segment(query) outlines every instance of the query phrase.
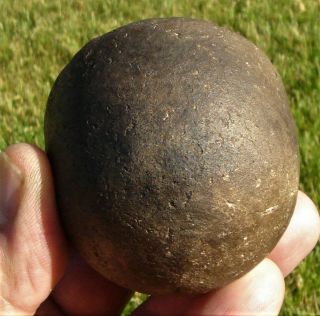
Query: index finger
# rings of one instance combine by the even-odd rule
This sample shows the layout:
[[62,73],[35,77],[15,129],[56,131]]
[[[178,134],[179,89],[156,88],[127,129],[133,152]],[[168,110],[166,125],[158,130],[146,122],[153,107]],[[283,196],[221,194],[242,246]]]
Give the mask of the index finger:
[[274,261],[280,268],[284,276],[286,276],[308,255],[318,242],[320,233],[320,221],[319,214],[316,207],[309,197],[303,192],[299,191],[296,206],[293,215],[285,232],[273,250],[269,255],[268,258]]

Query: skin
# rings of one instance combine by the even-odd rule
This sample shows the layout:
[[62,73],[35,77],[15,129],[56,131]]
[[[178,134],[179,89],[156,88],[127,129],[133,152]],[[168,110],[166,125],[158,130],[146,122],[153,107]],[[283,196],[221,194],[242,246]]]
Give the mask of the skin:
[[[19,193],[19,202],[15,206],[14,215],[10,217],[8,222],[0,227],[0,247],[1,251],[0,262],[0,314],[13,315],[88,315],[118,315],[132,294],[129,290],[120,287],[101,277],[83,262],[83,261],[67,243],[58,220],[50,165],[44,152],[33,146],[26,144],[12,145],[5,151],[11,161],[20,169],[23,181],[22,187]],[[286,231],[269,256],[243,277],[223,288],[199,296],[153,296],[135,311],[132,315],[240,315],[277,314],[281,307],[284,295],[284,277],[288,275],[312,249],[318,241],[320,232],[320,220],[315,205],[304,193],[300,192],[292,219]]]

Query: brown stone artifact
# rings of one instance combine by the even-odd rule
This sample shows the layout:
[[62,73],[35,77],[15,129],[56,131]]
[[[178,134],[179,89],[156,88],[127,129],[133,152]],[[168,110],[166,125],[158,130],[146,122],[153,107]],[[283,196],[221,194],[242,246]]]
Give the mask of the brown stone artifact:
[[63,70],[56,81],[49,97],[45,120],[46,149],[53,167],[58,204],[65,229],[77,248],[90,265],[107,278],[119,285],[139,291],[155,294],[174,293],[203,293],[226,284],[248,272],[272,250],[287,226],[293,211],[297,195],[299,172],[299,157],[295,126],[281,79],[268,59],[258,48],[238,34],[204,21],[181,18],[145,20],[127,25],[92,40],[80,50]]

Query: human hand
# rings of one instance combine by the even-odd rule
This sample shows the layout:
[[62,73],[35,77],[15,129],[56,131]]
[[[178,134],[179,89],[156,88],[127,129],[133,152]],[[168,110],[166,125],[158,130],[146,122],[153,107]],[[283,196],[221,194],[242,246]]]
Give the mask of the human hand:
[[[66,314],[79,315],[118,315],[133,293],[128,290],[120,287],[105,279],[86,265],[79,256],[69,249],[58,221],[51,170],[45,153],[33,146],[24,144],[10,146],[0,157],[0,315],[60,315]],[[281,307],[284,295],[284,279],[312,249],[318,241],[320,232],[320,222],[318,213],[314,205],[306,195],[300,192],[294,214],[286,231],[271,254],[246,275],[223,288],[204,295],[192,296],[182,296],[172,295],[151,297],[134,312],[134,316],[153,315],[198,315],[277,314]]]

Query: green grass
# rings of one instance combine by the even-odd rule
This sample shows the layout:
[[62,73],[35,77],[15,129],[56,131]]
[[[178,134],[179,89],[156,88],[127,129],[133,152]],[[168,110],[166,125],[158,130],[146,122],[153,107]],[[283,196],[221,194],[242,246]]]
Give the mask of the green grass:
[[[74,1],[63,0],[57,1],[33,0],[1,0],[0,5],[0,150],[13,143],[22,142],[35,143],[43,148],[43,115],[48,94],[57,74],[79,48],[83,46],[89,39],[126,23],[144,18],[172,16],[189,16],[209,20],[239,32],[258,45],[270,58],[277,68],[284,81],[298,128],[301,152],[301,188],[307,192],[319,206],[320,202],[320,57],[320,4],[319,0],[239,1],[223,0],[219,1],[191,0],[187,1],[157,0],[126,1],[122,0]],[[285,304],[282,310],[282,315],[301,315],[320,314],[320,250],[319,245],[315,250],[286,281],[287,289]],[[141,300],[141,296],[137,296],[130,303],[126,310],[127,315]]]

